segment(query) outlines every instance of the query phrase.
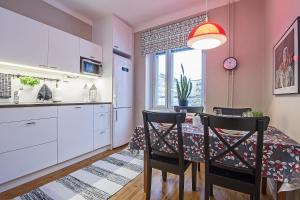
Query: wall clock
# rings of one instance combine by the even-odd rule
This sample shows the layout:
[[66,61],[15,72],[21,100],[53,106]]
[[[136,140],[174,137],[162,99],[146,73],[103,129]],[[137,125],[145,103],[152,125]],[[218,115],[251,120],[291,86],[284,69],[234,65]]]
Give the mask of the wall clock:
[[223,63],[223,67],[228,70],[232,70],[236,69],[236,68],[238,65],[237,59],[234,57],[229,57],[225,59]]

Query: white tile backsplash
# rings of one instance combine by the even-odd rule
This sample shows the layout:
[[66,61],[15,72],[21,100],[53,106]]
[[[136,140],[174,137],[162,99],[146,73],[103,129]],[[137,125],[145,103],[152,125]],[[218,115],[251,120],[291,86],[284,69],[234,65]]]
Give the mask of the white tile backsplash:
[[[101,77],[99,78],[89,78],[80,76],[75,78],[70,78],[65,75],[59,73],[51,72],[43,72],[36,70],[19,68],[15,68],[7,66],[0,66],[0,73],[18,74],[32,76],[60,79],[61,81],[58,82],[59,90],[59,95],[64,102],[76,102],[80,101],[80,102],[84,100],[84,87],[86,83],[89,88],[94,84],[95,84],[98,90],[97,93],[97,101],[102,101],[103,99],[107,99],[102,92],[102,88],[103,86]],[[15,76],[12,80],[12,97],[8,99],[0,99],[0,103],[13,103],[13,92],[23,87],[23,90],[20,91],[20,103],[27,103],[38,102],[37,95],[40,89],[45,82],[52,91],[52,93],[56,86],[56,81],[40,80],[40,84],[34,87],[25,86],[21,85],[20,80]]]

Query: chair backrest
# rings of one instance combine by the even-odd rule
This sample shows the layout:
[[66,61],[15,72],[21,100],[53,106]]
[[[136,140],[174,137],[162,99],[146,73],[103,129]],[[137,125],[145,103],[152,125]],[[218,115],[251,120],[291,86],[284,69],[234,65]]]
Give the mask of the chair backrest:
[[[263,140],[264,132],[267,128],[267,124],[269,123],[269,117],[230,117],[222,116],[205,115],[203,118],[204,125],[205,163],[208,171],[211,165],[218,166],[227,167],[228,169],[232,169],[243,172],[260,177],[261,175],[262,158],[263,146]],[[250,163],[244,159],[243,152],[237,151],[236,148],[237,148],[255,134],[257,132],[256,141],[256,149],[252,149],[255,156],[255,162]],[[233,144],[228,142],[224,135],[219,131],[222,129],[242,131],[247,132]],[[214,134],[226,148],[222,151],[217,154],[211,155],[209,143],[210,143],[210,139]],[[228,154],[232,155],[244,165],[242,167],[238,167],[232,164],[224,163],[220,162],[220,160],[224,159]],[[209,129],[213,130],[212,131],[212,136],[209,136]]]
[[[186,114],[184,113],[164,113],[160,112],[142,111],[143,116],[144,126],[146,145],[146,153],[148,154],[148,158],[152,159],[153,155],[164,155],[165,157],[176,158],[179,160],[179,165],[183,165],[184,161],[183,147],[182,124],[185,120]],[[163,150],[160,148],[163,147]]]
[[244,112],[248,112],[253,110],[250,108],[232,108],[218,107],[214,107],[213,110],[215,113],[215,110],[220,109],[222,111],[222,115],[233,115],[242,116]]
[[193,114],[198,115],[202,113],[203,113],[204,107],[202,106],[195,107],[191,106],[174,106],[175,113],[176,112],[181,112],[179,111],[183,109],[187,110],[187,113],[195,113]]

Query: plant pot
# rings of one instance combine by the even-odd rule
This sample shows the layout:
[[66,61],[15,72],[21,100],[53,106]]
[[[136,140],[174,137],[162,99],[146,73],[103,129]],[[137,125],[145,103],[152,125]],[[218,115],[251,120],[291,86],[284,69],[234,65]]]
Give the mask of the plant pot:
[[179,100],[179,106],[188,106],[188,100]]

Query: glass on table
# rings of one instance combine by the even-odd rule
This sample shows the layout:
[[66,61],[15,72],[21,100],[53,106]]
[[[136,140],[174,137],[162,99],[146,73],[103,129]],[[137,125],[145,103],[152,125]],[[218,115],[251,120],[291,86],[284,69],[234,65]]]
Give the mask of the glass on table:
[[187,113],[187,109],[180,109],[180,113]]
[[222,109],[214,109],[214,111],[217,116],[221,116],[222,114]]

